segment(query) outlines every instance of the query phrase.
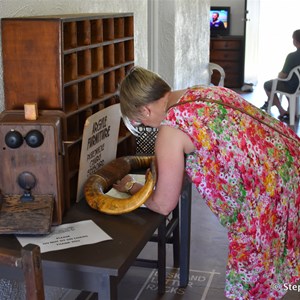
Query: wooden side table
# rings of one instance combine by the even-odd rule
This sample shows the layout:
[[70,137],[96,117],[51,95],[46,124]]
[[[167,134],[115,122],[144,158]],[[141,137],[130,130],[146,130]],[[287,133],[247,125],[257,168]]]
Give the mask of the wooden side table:
[[[166,220],[164,216],[153,212],[145,208],[140,208],[128,214],[113,216],[103,214],[90,208],[84,200],[83,200],[70,208],[63,219],[63,223],[70,223],[85,220],[92,220],[114,239],[94,244],[81,246],[57,251],[42,253],[43,276],[45,285],[81,290],[85,290],[98,293],[98,299],[113,300],[117,299],[117,285],[131,266],[135,265],[138,255],[152,237],[154,232],[158,229],[158,259],[156,265],[158,269],[158,291],[161,295],[165,290],[166,262]],[[180,208],[180,236],[179,247],[180,287],[186,287],[189,281],[190,246],[191,202],[192,187],[189,179],[185,176],[182,190]],[[24,280],[22,272],[6,266],[0,265],[0,273],[3,278],[20,281]],[[9,249],[20,250],[21,246],[14,235],[0,235],[0,246]]]
[[[165,217],[149,210],[145,208],[138,209],[128,214],[113,216],[102,214],[88,207],[85,201],[81,201],[73,206],[66,214],[63,219],[63,223],[70,223],[85,220],[92,220],[106,232],[113,240],[56,251],[48,252],[42,254],[42,262],[44,281],[46,285],[61,287],[80,290],[85,290],[98,293],[98,299],[105,300],[112,299],[117,299],[117,285],[127,271],[134,263],[137,257],[157,229],[160,241],[158,255],[158,273],[164,276],[165,272]],[[20,249],[21,246],[14,235],[0,235],[0,247],[12,249]],[[12,268],[0,266],[0,273],[6,276],[2,276],[13,280],[23,280],[21,272],[17,272]],[[160,292],[164,292],[166,282],[162,280],[158,288]]]

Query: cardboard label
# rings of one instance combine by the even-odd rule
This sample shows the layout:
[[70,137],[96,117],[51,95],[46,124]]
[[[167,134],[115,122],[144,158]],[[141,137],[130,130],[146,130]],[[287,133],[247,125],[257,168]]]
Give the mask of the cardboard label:
[[115,104],[92,115],[86,120],[83,133],[80,161],[77,194],[77,202],[83,198],[83,186],[88,177],[95,173],[101,167],[116,158],[118,139],[119,129],[121,116],[119,104]]

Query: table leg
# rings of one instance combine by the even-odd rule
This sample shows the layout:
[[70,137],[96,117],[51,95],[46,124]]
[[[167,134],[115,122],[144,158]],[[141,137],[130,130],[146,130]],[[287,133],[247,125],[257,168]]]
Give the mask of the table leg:
[[166,231],[167,233],[166,226],[166,220],[164,220],[160,225],[158,228],[158,293],[160,294],[164,294],[165,292],[166,272]]
[[175,268],[179,268],[180,266],[180,204],[177,204],[177,207],[173,210],[172,215],[172,219],[177,220],[178,220],[178,222],[173,232],[173,265]]
[[101,275],[100,278],[98,293],[98,300],[117,300],[118,296],[117,295],[117,278],[112,276],[109,276]]
[[190,242],[191,220],[191,205],[192,185],[187,175],[185,175],[184,178],[182,191],[181,196],[181,207],[180,214],[181,212],[180,223],[180,245],[181,243],[180,250],[180,287],[187,287],[189,280],[190,256]]

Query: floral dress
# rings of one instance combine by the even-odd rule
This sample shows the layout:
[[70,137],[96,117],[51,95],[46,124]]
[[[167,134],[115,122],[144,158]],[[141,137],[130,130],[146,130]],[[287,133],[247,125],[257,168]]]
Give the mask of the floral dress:
[[[222,224],[228,229],[229,247],[225,293],[229,299],[280,299],[286,292],[289,284],[296,284],[300,277],[300,140],[290,128],[249,103],[231,90],[220,87],[196,87],[188,89],[181,98],[178,105],[170,109],[161,125],[167,125],[181,130],[189,136],[195,146],[196,150],[186,156],[186,170],[203,199]],[[184,102],[201,98],[215,99],[222,103],[202,101]]]

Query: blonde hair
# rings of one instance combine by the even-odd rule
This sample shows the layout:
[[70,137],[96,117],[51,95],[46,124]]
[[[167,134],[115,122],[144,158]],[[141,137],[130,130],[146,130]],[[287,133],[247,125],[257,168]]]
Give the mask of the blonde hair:
[[130,120],[138,120],[141,116],[141,107],[142,107],[163,97],[168,92],[172,89],[158,74],[138,66],[134,66],[129,72],[120,84],[118,93],[119,95],[121,111],[124,122],[127,127],[132,133],[136,134],[138,132],[131,123]]

